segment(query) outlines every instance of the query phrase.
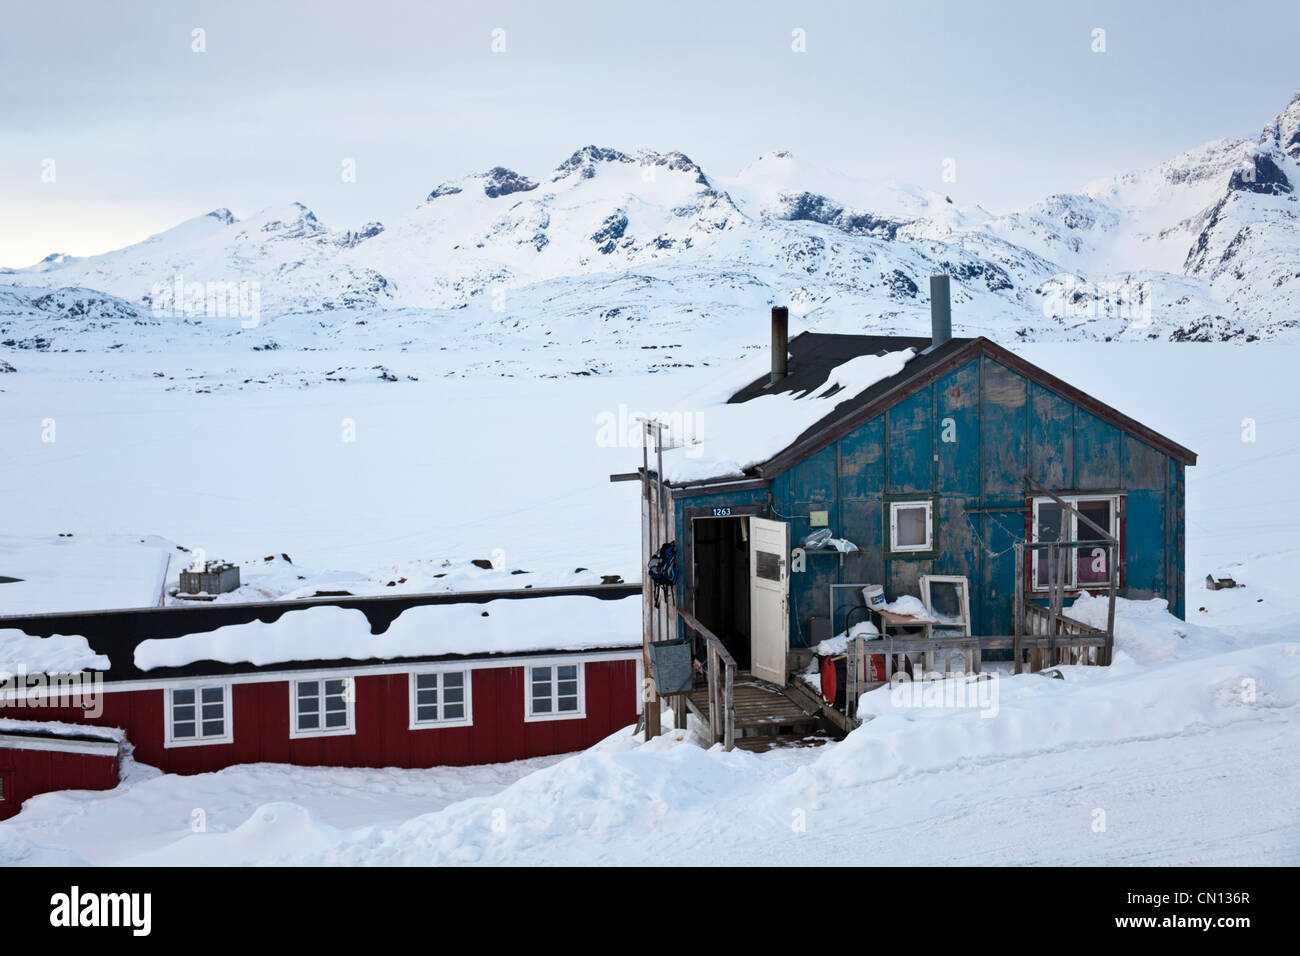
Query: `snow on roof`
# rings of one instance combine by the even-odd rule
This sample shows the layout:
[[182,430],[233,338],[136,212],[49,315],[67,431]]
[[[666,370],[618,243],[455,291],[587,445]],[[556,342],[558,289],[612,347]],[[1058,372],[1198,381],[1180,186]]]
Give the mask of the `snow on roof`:
[[50,674],[73,674],[88,670],[108,670],[110,663],[108,657],[95,653],[84,636],[55,634],[44,638],[31,636],[16,628],[0,628],[0,681],[5,681],[16,675],[45,673]]
[[79,739],[96,739],[124,743],[127,739],[125,731],[120,728],[96,725],[78,724],[55,721],[46,721],[0,718],[0,734],[60,737]]
[[142,641],[135,649],[134,663],[142,670],[183,666],[205,660],[258,666],[301,660],[356,660],[449,655],[494,654],[553,650],[560,651],[639,646],[641,639],[641,595],[612,600],[583,596],[562,596],[536,600],[500,599],[480,604],[440,604],[407,608],[382,635],[372,635],[367,618],[361,610],[324,606],[291,612],[271,623],[259,621],[222,627],[208,633]]
[[913,347],[878,355],[859,355],[835,367],[821,386],[806,392],[776,392],[729,405],[728,399],[771,369],[766,352],[737,364],[723,376],[679,402],[670,414],[665,436],[665,445],[682,445],[664,453],[664,477],[674,483],[743,475],[746,469],[769,459],[792,444],[802,433],[834,410],[840,404],[853,399],[877,383],[899,373],[917,353]]

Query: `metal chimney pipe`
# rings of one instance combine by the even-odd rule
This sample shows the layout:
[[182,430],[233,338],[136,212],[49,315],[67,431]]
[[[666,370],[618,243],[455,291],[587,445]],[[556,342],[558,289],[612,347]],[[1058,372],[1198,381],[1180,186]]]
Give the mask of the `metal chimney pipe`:
[[772,342],[772,361],[771,382],[775,383],[788,375],[788,308],[783,306],[774,306],[771,310]]
[[931,315],[932,319],[932,341],[929,349],[936,349],[951,339],[951,323],[950,280],[948,274],[940,274],[930,276]]

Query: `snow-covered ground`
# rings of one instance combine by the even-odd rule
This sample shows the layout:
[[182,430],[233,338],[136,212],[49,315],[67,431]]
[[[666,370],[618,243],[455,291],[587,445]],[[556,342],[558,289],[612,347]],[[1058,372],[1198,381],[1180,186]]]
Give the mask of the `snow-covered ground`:
[[[840,744],[760,755],[702,749],[693,734],[637,746],[627,731],[582,754],[526,766],[420,771],[345,771],[259,766],[182,779],[136,767],[116,791],[38,796],[0,829],[0,862],[381,863],[747,862],[780,863],[1300,863],[1300,588],[1299,404],[1290,381],[1300,348],[1280,341],[1250,345],[1044,343],[1019,346],[1017,352],[1200,453],[1188,474],[1188,622],[1177,622],[1149,603],[1123,605],[1112,668],[1065,668],[1063,681],[1032,674],[998,679],[995,716],[970,708],[907,708],[880,690],[864,701],[875,718]],[[639,465],[640,450],[609,438],[603,417],[666,409],[713,374],[698,368],[652,376],[465,378],[451,374],[459,356],[405,353],[369,360],[419,380],[310,380],[300,387],[257,385],[255,362],[197,355],[169,359],[168,368],[191,367],[212,390],[176,389],[144,368],[148,356],[24,354],[19,374],[5,376],[0,418],[0,493],[7,502],[0,575],[37,581],[53,607],[103,602],[103,582],[92,577],[105,548],[135,543],[158,554],[178,544],[242,564],[247,582],[275,597],[345,579],[351,589],[468,587],[570,582],[601,574],[638,575],[636,489],[606,477]],[[326,353],[293,353],[275,364],[328,372],[343,361]],[[0,584],[0,609],[52,609],[5,593],[23,584]],[[1230,574],[1245,587],[1216,593],[1202,587],[1206,573]],[[50,548],[87,555],[51,571]],[[120,600],[157,587],[142,571]],[[206,810],[206,832],[191,831],[193,810]],[[57,422],[57,440],[42,442],[43,419]],[[356,442],[343,441],[343,418],[355,422]],[[497,568],[477,569],[469,560],[497,557]]]

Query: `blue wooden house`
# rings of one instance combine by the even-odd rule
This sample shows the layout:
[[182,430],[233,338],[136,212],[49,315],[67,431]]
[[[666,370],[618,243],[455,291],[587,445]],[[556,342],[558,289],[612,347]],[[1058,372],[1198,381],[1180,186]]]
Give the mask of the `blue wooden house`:
[[[842,632],[850,609],[863,603],[861,586],[881,584],[888,600],[917,593],[920,575],[960,575],[969,578],[971,633],[982,637],[1012,634],[1016,542],[1059,533],[1088,541],[1088,528],[1041,491],[1051,491],[1118,538],[1118,595],[1130,598],[1166,598],[1173,614],[1184,616],[1185,467],[1196,463],[1195,453],[985,338],[950,338],[947,276],[931,280],[935,331],[931,339],[805,332],[786,342],[786,310],[773,309],[773,369],[733,393],[728,403],[744,403],[772,394],[804,395],[825,388],[833,371],[856,357],[914,349],[902,370],[845,399],[767,458],[736,473],[656,481],[654,453],[647,457],[643,530],[647,557],[663,542],[675,541],[679,567],[672,601],[718,636],[743,669],[784,684],[789,652]],[[1108,586],[1109,573],[1083,548],[1064,569],[1068,597]],[[857,546],[857,551],[801,550],[800,543],[821,527]],[[647,632],[661,639],[679,632],[671,609],[649,608]],[[1031,600],[1047,595],[1047,571],[1034,559],[1024,569],[1026,593]]]

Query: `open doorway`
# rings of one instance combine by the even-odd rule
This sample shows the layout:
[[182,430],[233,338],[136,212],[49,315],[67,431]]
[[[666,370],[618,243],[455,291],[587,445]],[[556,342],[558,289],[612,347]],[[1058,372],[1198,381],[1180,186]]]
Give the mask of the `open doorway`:
[[694,612],[698,620],[718,637],[735,660],[739,669],[748,670],[751,664],[750,617],[749,520],[747,516],[703,517],[692,519],[693,551]]

